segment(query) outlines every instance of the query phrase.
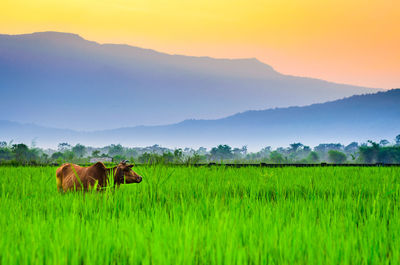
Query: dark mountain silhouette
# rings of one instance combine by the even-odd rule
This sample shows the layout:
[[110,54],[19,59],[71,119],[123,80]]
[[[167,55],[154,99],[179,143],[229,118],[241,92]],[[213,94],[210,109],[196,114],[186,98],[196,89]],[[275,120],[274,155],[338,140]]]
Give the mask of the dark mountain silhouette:
[[165,54],[151,50],[124,45],[104,44],[88,41],[75,34],[51,32],[43,32],[23,35],[0,35],[0,88],[1,92],[0,119],[32,123],[53,127],[81,130],[107,129],[128,126],[175,123],[189,118],[204,119],[220,118],[250,109],[262,109],[309,104],[342,98],[347,96],[378,91],[374,89],[332,83],[315,79],[283,75],[277,72],[271,67],[253,58],[247,59],[218,59]]
[[0,122],[0,140],[14,140],[29,143],[34,138],[39,145],[55,145],[60,142],[79,143],[98,146],[115,143],[132,146],[142,146],[159,144],[170,147],[176,147],[189,146],[193,147],[204,146],[214,146],[218,144],[229,144],[235,146],[247,145],[251,148],[259,148],[267,145],[278,146],[285,146],[294,142],[301,142],[308,145],[313,145],[326,142],[336,142],[347,143],[354,141],[380,140],[385,139],[391,140],[400,133],[400,88],[384,92],[354,96],[340,100],[307,106],[271,109],[258,111],[248,111],[221,119],[213,120],[186,120],[180,123],[164,126],[142,126],[90,132],[79,132],[68,130],[54,129],[8,122]]

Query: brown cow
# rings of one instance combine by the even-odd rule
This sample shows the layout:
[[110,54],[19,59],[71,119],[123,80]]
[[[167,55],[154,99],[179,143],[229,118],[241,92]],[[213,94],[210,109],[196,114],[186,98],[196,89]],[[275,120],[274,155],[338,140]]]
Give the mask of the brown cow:
[[114,179],[114,185],[118,186],[124,183],[139,183],[142,181],[142,177],[130,169],[134,166],[132,165],[127,165],[125,160],[123,161],[115,167],[107,169],[103,163],[99,162],[89,167],[83,167],[69,163],[64,164],[57,169],[56,173],[57,183],[57,187],[59,191],[78,190],[82,189],[87,190],[97,185],[97,190],[110,184],[109,181],[110,174],[112,174]]

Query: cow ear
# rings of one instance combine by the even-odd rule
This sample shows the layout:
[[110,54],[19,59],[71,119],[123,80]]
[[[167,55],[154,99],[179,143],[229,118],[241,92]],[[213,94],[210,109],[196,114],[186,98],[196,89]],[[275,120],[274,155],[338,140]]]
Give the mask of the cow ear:
[[133,168],[134,165],[132,164],[133,165],[128,165],[128,168],[131,168],[129,169]]

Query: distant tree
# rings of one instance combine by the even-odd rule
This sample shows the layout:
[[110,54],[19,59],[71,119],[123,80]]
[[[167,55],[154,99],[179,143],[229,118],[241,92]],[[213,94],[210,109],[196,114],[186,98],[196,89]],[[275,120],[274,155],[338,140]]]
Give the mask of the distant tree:
[[400,163],[400,146],[397,145],[393,146],[380,146],[379,144],[372,141],[368,141],[369,145],[362,145],[359,149],[359,154],[360,154],[359,158],[362,162],[369,163]]
[[67,151],[63,152],[63,159],[67,161],[72,161],[76,156],[76,154],[71,150],[65,150]]
[[357,142],[353,142],[348,145],[344,147],[344,151],[349,154],[353,154],[357,152],[358,151],[359,145]]
[[162,164],[169,163],[173,158],[173,154],[170,152],[169,154],[165,153],[165,155],[160,155],[156,153],[150,153],[146,152],[144,153],[138,157],[138,161],[141,163],[152,164]]
[[211,149],[210,153],[213,160],[219,160],[230,159],[233,157],[232,148],[228,145],[218,145],[218,147],[215,147]]
[[7,142],[3,141],[0,141],[0,148],[4,148],[7,147]]
[[165,152],[172,151],[170,150],[162,147],[157,144],[154,145],[149,147],[144,148],[143,151],[146,152],[155,154],[159,154],[161,155]]
[[244,157],[247,153],[248,151],[247,145],[244,145],[243,147],[242,145],[241,152]]
[[199,147],[197,151],[195,152],[199,155],[206,155],[207,153],[207,148],[203,147]]
[[311,150],[310,146],[303,146],[303,151],[307,152],[311,152]]
[[272,151],[271,148],[272,150],[271,146],[269,146],[262,148],[259,152],[259,154],[261,158],[265,158],[269,156]]
[[42,153],[41,149],[34,147],[36,148],[30,148],[29,151],[29,161],[39,161]]
[[400,134],[396,136],[395,141],[396,145],[400,145]]
[[308,161],[312,163],[316,163],[319,162],[319,156],[317,152],[311,151],[313,152],[310,152],[307,158]]
[[234,148],[232,151],[234,157],[237,158],[241,158],[242,154],[242,150],[238,148]]
[[120,156],[124,155],[124,148],[119,144],[117,145],[113,144],[109,147],[108,154],[109,156],[114,157],[118,155]]
[[51,159],[56,160],[61,159],[59,158],[63,158],[63,153],[61,152],[56,152],[51,155]]
[[112,160],[117,163],[122,162],[120,161],[126,160],[126,157],[122,155],[115,155]]
[[23,144],[14,144],[12,147],[12,152],[14,153],[15,159],[19,162],[27,162],[31,158],[29,153],[29,149],[27,145]]
[[151,163],[153,158],[153,155],[149,153],[146,152],[144,153],[138,157],[138,161],[141,163]]
[[400,146],[388,146],[386,147],[380,147],[379,150],[377,160],[376,162],[383,163],[399,163],[400,161]]
[[164,152],[162,155],[162,162],[165,164],[169,164],[173,162],[175,157],[173,153],[171,152]]
[[[185,147],[183,150],[186,155],[191,155],[195,153],[195,150],[191,148]],[[164,150],[163,154],[165,152]]]
[[336,143],[331,143],[327,144],[320,144],[314,148],[314,151],[321,153],[325,153],[329,151],[330,150],[335,150],[339,151],[343,149],[343,145],[339,144],[341,143],[334,144]]
[[71,151],[78,157],[82,157],[84,156],[86,152],[86,148],[85,146],[78,143],[79,144],[77,144],[73,147]]
[[44,152],[41,156],[41,158],[40,158],[42,163],[49,163],[50,162],[49,159],[49,155],[45,153]]
[[181,148],[177,148],[179,149],[175,149],[173,154],[174,158],[174,159],[177,163],[181,163],[183,160],[183,152]]
[[138,153],[137,148],[124,148],[125,154],[127,157],[131,157],[132,159],[129,159],[133,161],[133,159],[133,158],[138,157],[139,154]]
[[196,153],[195,153],[191,156],[186,157],[184,161],[183,162],[184,164],[189,165],[193,165],[199,163],[202,159],[204,157]]
[[287,150],[286,149],[282,147],[278,147],[276,150],[278,153],[283,154],[287,153]]
[[71,149],[71,145],[69,143],[63,142],[65,143],[59,143],[58,146],[58,151],[63,152],[67,150],[70,150]]
[[381,146],[385,146],[389,144],[390,142],[388,140],[384,139],[380,141],[379,144]]
[[346,154],[343,153],[339,151],[335,150],[330,150],[328,153],[328,157],[329,161],[333,163],[340,164],[344,163],[347,159]]
[[272,152],[272,147],[271,146],[267,146],[263,148],[259,151],[268,153]]
[[13,154],[11,150],[9,148],[1,147],[0,150],[0,161],[3,160],[11,160],[13,158]]
[[211,158],[214,160],[219,159],[223,159],[219,156],[218,149],[217,147],[213,147],[210,151]]
[[271,162],[279,164],[284,163],[285,161],[284,157],[279,152],[275,151],[274,151],[270,153],[270,158]]
[[92,153],[92,157],[99,157],[100,155],[100,151],[98,150],[94,150]]
[[378,162],[378,156],[380,151],[380,147],[379,144],[370,140],[367,141],[369,145],[366,145],[359,149],[361,159],[362,159],[367,163],[373,163]]
[[303,144],[301,143],[292,143],[294,144],[290,144],[290,152],[297,152],[302,146],[303,148]]

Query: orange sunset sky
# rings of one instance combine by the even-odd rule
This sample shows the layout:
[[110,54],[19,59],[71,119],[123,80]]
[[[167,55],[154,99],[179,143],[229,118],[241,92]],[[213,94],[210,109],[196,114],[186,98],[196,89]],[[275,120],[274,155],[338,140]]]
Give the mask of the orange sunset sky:
[[0,34],[17,34],[41,31],[59,31],[76,33],[87,39],[103,43],[123,43],[175,54],[232,58],[255,57],[285,74],[314,77],[332,81],[386,89],[400,87],[400,0],[269,0],[265,1],[253,0],[244,1],[240,0],[143,0],[139,1],[119,0],[0,0]]

